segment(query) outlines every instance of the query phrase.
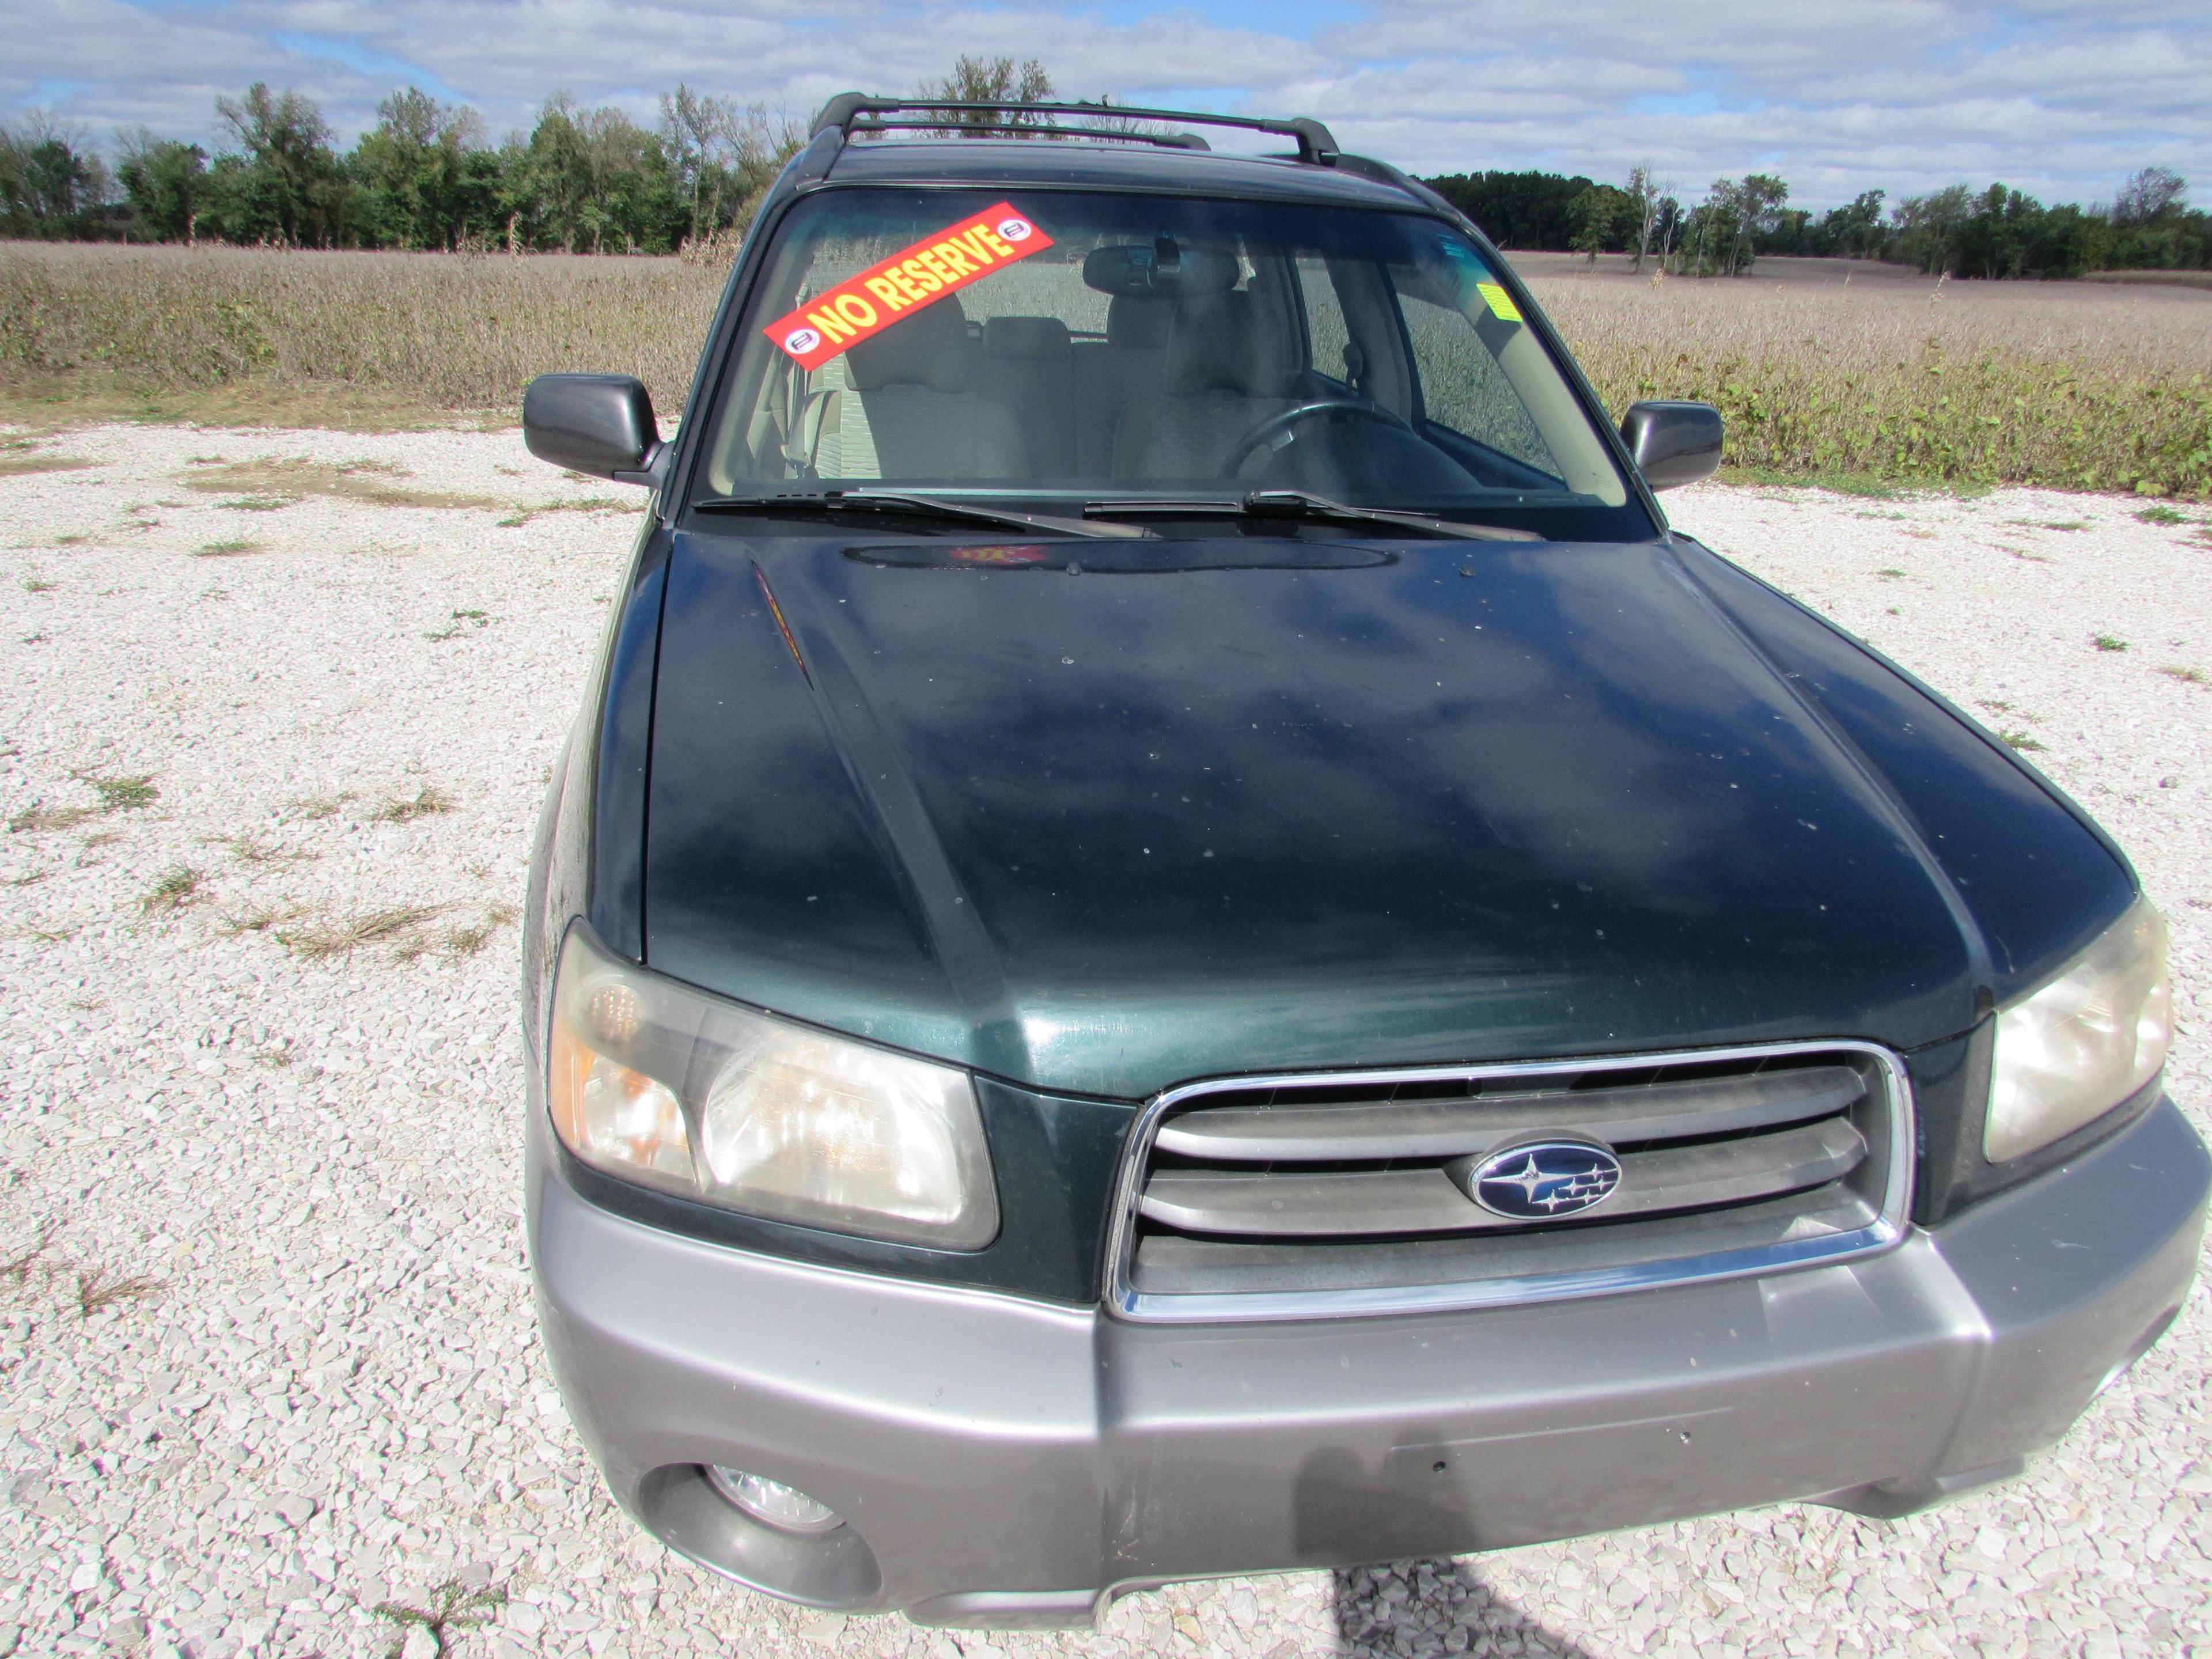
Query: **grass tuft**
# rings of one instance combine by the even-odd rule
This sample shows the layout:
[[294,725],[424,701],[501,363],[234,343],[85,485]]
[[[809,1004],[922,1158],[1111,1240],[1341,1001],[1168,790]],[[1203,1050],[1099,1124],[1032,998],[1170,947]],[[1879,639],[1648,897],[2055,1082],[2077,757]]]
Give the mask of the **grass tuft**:
[[448,928],[443,937],[447,954],[454,956],[476,955],[498,930],[514,921],[516,914],[513,907],[504,903],[496,903],[489,908],[481,921],[477,924]]
[[2109,653],[2122,653],[2129,649],[2128,642],[2111,634],[2100,634],[2094,636],[2093,644],[2097,651]]
[[507,1598],[505,1590],[497,1587],[471,1589],[458,1579],[450,1579],[436,1587],[430,1594],[427,1607],[391,1600],[376,1604],[375,1615],[398,1628],[401,1634],[388,1650],[392,1659],[404,1650],[407,1630],[418,1627],[428,1633],[436,1655],[447,1654],[453,1639],[464,1632],[490,1624]]
[[[102,777],[80,773],[74,775],[94,788],[100,799],[98,805],[51,807],[38,800],[8,820],[8,828],[11,833],[39,833],[73,828],[89,820],[115,811],[131,810],[150,805],[160,795],[149,774],[131,777]],[[90,837],[86,844],[96,844]]]
[[2190,522],[2187,515],[2168,506],[2159,504],[2139,511],[2133,515],[2136,520],[2146,524],[2162,526],[2181,525]]
[[264,905],[237,917],[225,917],[222,929],[227,935],[234,937],[240,934],[266,933],[286,922],[297,919],[306,913],[296,906],[281,908]]
[[2016,751],[2043,751],[2047,746],[2024,730],[2000,731],[2000,739]]
[[19,1289],[27,1283],[33,1272],[40,1267],[58,1231],[58,1224],[49,1222],[43,1226],[30,1244],[0,1261],[0,1280],[6,1280]]
[[193,902],[204,878],[200,872],[188,866],[176,866],[164,872],[151,890],[139,899],[140,909],[149,914],[174,911]]
[[246,538],[226,538],[203,544],[194,550],[193,556],[210,557],[252,554],[264,550],[264,544]]
[[103,1268],[79,1269],[76,1275],[76,1299],[81,1317],[87,1319],[105,1310],[125,1303],[150,1300],[164,1288],[163,1282],[144,1275],[116,1274]]
[[146,1275],[118,1273],[105,1268],[76,1264],[52,1254],[58,1226],[50,1222],[26,1245],[0,1261],[0,1280],[21,1293],[35,1278],[44,1282],[70,1281],[70,1294],[81,1318],[88,1319],[110,1307],[151,1299],[166,1287],[163,1282]]
[[21,585],[25,592],[33,594],[52,591],[59,586],[58,583],[35,571],[23,578]]
[[301,798],[289,803],[290,821],[319,821],[334,817],[346,803],[356,798],[352,792],[341,792],[331,795]]
[[543,514],[568,512],[579,512],[597,514],[628,512],[639,504],[635,501],[605,496],[594,496],[563,501],[550,501],[520,508],[496,521],[498,527],[522,527]]
[[0,454],[0,477],[86,469],[105,465],[97,460],[60,454],[27,453],[22,453]]
[[414,797],[393,799],[375,810],[370,816],[374,822],[405,823],[452,811],[455,805],[453,799],[434,786],[424,786]]
[[2201,684],[2205,683],[2206,676],[2196,667],[2178,665],[2162,666],[2158,672],[2179,681],[2191,684]]
[[133,776],[100,777],[80,775],[81,781],[89,783],[100,796],[103,811],[112,811],[138,809],[150,805],[159,798],[159,791],[152,783],[152,773]]
[[41,801],[34,801],[31,805],[8,819],[8,828],[11,833],[41,833],[73,827],[99,815],[100,808],[87,806],[66,807],[48,807]]
[[372,461],[332,465],[301,458],[281,458],[264,460],[226,463],[178,476],[187,489],[204,493],[248,492],[218,504],[226,507],[259,511],[288,507],[311,495],[386,507],[507,510],[518,505],[510,501],[487,495],[410,487],[392,482],[394,477],[407,477],[405,471]]
[[488,612],[477,610],[456,610],[452,611],[449,625],[441,631],[426,634],[423,637],[434,641],[441,641],[459,636],[471,624],[480,629],[487,625],[490,619]]
[[258,842],[248,836],[236,836],[204,838],[204,844],[224,847],[240,862],[259,865],[296,862],[313,860],[320,855],[308,851],[288,849]]
[[276,931],[276,937],[290,950],[313,962],[344,955],[365,946],[392,943],[403,953],[420,954],[416,943],[423,926],[447,910],[449,906],[398,906],[347,920],[323,922],[309,927]]

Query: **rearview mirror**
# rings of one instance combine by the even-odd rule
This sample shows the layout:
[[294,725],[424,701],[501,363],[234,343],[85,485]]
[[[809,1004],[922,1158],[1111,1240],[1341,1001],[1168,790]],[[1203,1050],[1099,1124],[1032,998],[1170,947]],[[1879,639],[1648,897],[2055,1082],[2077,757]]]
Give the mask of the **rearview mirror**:
[[1620,433],[1648,485],[1656,492],[1693,483],[1712,476],[1720,462],[1724,427],[1721,413],[1711,404],[1694,402],[1651,400],[1632,404],[1621,422]]
[[649,485],[657,482],[656,465],[664,452],[647,391],[638,380],[629,376],[554,373],[536,377],[526,388],[523,407],[524,436],[533,456],[568,470],[623,483]]
[[1106,245],[1092,250],[1084,261],[1083,281],[1092,289],[1116,296],[1151,296],[1164,298],[1194,298],[1227,291],[1234,287],[1241,273],[1236,258],[1162,236],[1149,244]]

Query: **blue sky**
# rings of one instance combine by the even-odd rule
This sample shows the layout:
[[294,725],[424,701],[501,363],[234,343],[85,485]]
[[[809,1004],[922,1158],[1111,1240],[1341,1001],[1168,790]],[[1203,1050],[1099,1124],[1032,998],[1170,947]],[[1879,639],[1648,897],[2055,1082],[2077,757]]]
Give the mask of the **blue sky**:
[[1907,194],[1954,182],[2002,179],[2050,200],[2106,201],[2135,168],[2158,162],[2198,181],[2195,201],[2212,203],[2212,0],[2028,0],[1997,6],[1962,0],[1710,0],[1671,7],[1639,0],[1210,0],[1210,3],[885,4],[879,0],[0,0],[0,115],[48,111],[105,144],[125,125],[213,143],[215,98],[261,79],[312,94],[345,141],[374,120],[377,99],[406,83],[479,108],[495,137],[522,125],[556,89],[651,119],[657,93],[678,82],[804,114],[836,89],[908,90],[963,52],[1042,58],[1064,93],[1228,111],[1320,115],[1347,144],[1423,173],[1534,167],[1614,179],[1643,161],[1692,199],[1717,174],[1779,171],[1801,205],[1826,206],[1870,186]]

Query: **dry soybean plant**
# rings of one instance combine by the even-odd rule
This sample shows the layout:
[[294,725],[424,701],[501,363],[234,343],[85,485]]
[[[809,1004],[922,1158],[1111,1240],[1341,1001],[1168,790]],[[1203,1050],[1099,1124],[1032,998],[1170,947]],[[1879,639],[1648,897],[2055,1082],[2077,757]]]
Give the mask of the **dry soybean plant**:
[[548,369],[584,367],[639,375],[664,410],[680,405],[724,271],[669,258],[423,254],[16,242],[0,245],[0,385],[29,395],[67,395],[70,391],[181,393],[266,380],[293,386],[336,382],[405,391],[434,407],[459,410],[513,409],[529,378]]
[[1765,279],[1645,282],[1601,277],[1538,276],[1531,283],[1606,402],[1616,413],[1640,397],[1713,401],[1727,415],[1729,457],[1735,465],[1787,477],[2037,485],[2204,498],[2212,489],[2212,301],[2191,290],[2056,283],[1944,283],[1905,281],[1805,284]]
[[[1731,461],[1758,474],[1907,483],[2022,483],[2205,499],[2212,491],[2212,300],[2185,289],[2076,283],[1929,283],[1869,265],[1863,282],[1798,281],[1792,262],[1763,262],[1747,279],[1648,282],[1602,272],[1569,276],[1534,255],[1531,283],[1615,414],[1641,396],[1713,400],[1729,416]],[[473,255],[0,243],[0,394],[89,408],[133,396],[209,404],[252,393],[313,424],[313,410],[373,405],[422,418],[465,410],[514,412],[526,380],[545,370],[585,368],[638,374],[665,412],[679,407],[725,276],[721,259]],[[261,487],[271,501],[325,490],[396,504],[410,492],[386,481],[301,468],[282,479],[210,475],[210,488]]]

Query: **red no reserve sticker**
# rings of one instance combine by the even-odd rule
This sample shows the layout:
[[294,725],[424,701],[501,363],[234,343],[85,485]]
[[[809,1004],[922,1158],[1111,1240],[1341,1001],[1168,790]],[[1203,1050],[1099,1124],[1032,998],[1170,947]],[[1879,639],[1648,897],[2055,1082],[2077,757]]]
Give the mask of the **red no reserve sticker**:
[[1054,246],[1052,238],[1008,203],[1000,203],[910,246],[835,286],[805,305],[767,325],[764,331],[781,349],[810,370],[898,321],[902,316],[968,285],[996,269]]

